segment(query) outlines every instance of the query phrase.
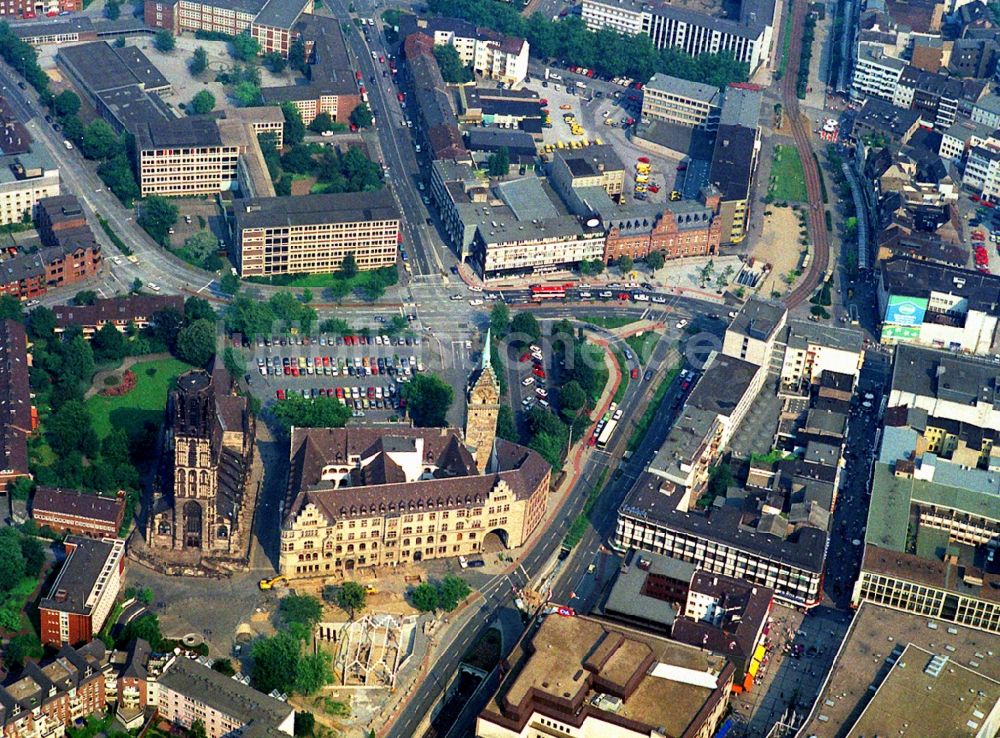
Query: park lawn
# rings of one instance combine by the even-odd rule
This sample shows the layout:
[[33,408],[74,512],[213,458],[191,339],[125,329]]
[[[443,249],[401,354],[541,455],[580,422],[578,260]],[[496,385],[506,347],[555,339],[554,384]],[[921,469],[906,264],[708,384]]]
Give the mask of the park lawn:
[[808,194],[805,183],[803,166],[797,150],[794,146],[786,145],[777,145],[775,150],[770,177],[769,193],[775,201],[808,202]]
[[588,316],[586,320],[590,323],[610,330],[620,328],[631,324],[641,319],[637,317],[621,316]]
[[93,427],[100,440],[109,435],[113,428],[123,428],[127,430],[139,430],[147,421],[162,424],[169,390],[173,388],[177,377],[193,367],[185,362],[171,358],[136,363],[132,369],[136,376],[136,387],[127,395],[114,397],[92,396],[86,403],[91,415]]
[[24,611],[28,601],[39,586],[38,578],[25,577],[19,582],[5,595],[0,603],[0,626],[11,632],[15,632],[23,628],[28,622]]
[[[351,291],[364,288],[368,285],[375,272],[360,272],[352,278],[345,280],[336,273],[327,273],[317,274],[303,273],[287,281],[282,281],[280,285],[300,289],[306,288],[319,289],[327,288],[346,281]],[[261,280],[253,279],[248,281],[267,283],[267,279]]]
[[621,403],[627,390],[630,379],[630,373],[626,359],[620,350],[614,349],[613,353],[618,364],[621,375],[621,380],[613,398],[613,403]]

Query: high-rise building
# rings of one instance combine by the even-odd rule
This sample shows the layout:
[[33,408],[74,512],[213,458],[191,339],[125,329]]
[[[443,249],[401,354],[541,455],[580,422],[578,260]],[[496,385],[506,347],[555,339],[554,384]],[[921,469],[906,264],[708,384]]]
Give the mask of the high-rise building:
[[480,369],[469,389],[465,435],[467,444],[474,455],[478,468],[485,469],[493,450],[500,405],[500,387],[491,363],[491,333],[487,330]]

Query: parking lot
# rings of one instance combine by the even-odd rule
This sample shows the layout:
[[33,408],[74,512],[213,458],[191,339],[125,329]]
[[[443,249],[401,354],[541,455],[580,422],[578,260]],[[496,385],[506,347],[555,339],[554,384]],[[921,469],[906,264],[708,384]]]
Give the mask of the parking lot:
[[420,338],[391,338],[387,336],[312,336],[276,336],[258,340],[255,348],[253,366],[249,369],[251,390],[263,401],[279,402],[295,394],[308,398],[332,396],[352,410],[353,417],[382,422],[405,415],[405,403],[400,396],[400,387],[418,373],[426,370],[422,357],[423,343]]

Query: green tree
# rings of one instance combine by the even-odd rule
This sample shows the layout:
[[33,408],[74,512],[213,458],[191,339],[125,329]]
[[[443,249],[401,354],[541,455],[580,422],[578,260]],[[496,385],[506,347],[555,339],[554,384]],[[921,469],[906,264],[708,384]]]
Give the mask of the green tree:
[[197,367],[204,367],[215,354],[215,328],[212,322],[205,320],[199,320],[180,330],[177,338],[176,349],[179,358]]
[[712,275],[714,272],[714,261],[711,258],[703,267],[698,270],[699,283],[703,289],[711,279]]
[[498,338],[505,336],[510,326],[510,313],[509,309],[504,301],[498,299],[494,304],[491,310],[490,317],[490,327],[493,335]]
[[447,575],[438,583],[438,604],[440,608],[449,612],[454,610],[471,592],[469,585],[461,578],[451,575]]
[[247,363],[243,353],[231,346],[226,346],[223,352],[223,361],[226,369],[235,379],[247,373]]
[[323,112],[317,115],[309,125],[308,128],[312,131],[318,133],[334,130],[335,124],[329,113]]
[[84,126],[78,115],[68,115],[61,119],[63,129],[62,133],[66,139],[78,144],[82,141]]
[[625,255],[620,257],[617,263],[618,267],[623,274],[630,272],[634,267],[634,261],[629,255]]
[[419,374],[403,387],[403,395],[407,401],[407,410],[416,427],[442,427],[446,425],[446,417],[454,396],[452,387],[433,374]]
[[231,660],[227,658],[219,658],[213,661],[211,668],[214,670],[227,676],[233,676],[236,672],[236,671],[232,664]]
[[121,150],[121,144],[115,131],[104,120],[95,120],[84,129],[81,145],[82,152],[86,158],[98,160],[110,159],[116,156]]
[[188,738],[208,738],[207,732],[204,723],[201,719],[195,719],[188,730]]
[[30,312],[27,329],[29,336],[34,340],[45,339],[51,337],[55,330],[57,324],[54,311],[47,307],[43,306],[39,306]]
[[117,362],[122,360],[128,352],[127,342],[123,334],[117,329],[113,323],[107,322],[94,334],[91,345],[97,362]]
[[656,251],[651,251],[646,258],[647,265],[654,271],[661,269],[665,263],[665,258],[662,252]]
[[35,578],[39,576],[46,562],[46,555],[45,548],[41,542],[36,538],[32,536],[22,534],[20,542],[21,551],[24,561],[24,574],[26,577]]
[[97,303],[97,293],[93,290],[83,290],[76,293],[76,295],[71,299],[71,303],[75,305],[86,306],[91,306]]
[[192,76],[198,76],[204,73],[208,68],[208,56],[204,47],[198,46],[194,51],[188,63],[188,67],[189,71]]
[[168,308],[153,313],[151,324],[147,331],[150,336],[161,343],[167,349],[173,351],[176,345],[177,336],[183,324],[183,318],[176,310]]
[[569,418],[575,418],[585,406],[588,397],[577,380],[570,380],[559,389],[559,404],[561,412]]
[[94,371],[94,360],[92,346],[79,335],[66,340],[60,345],[60,353],[62,361],[62,371],[60,379],[77,384],[90,381]]
[[146,613],[129,622],[123,630],[119,644],[127,644],[136,639],[140,638],[148,642],[154,651],[160,651],[164,644],[164,640],[157,615],[153,613]]
[[350,121],[359,128],[368,128],[372,126],[374,122],[374,118],[370,109],[367,103],[361,102],[355,107],[350,116]]
[[81,104],[80,98],[73,92],[69,90],[64,90],[53,98],[52,109],[55,115],[60,118],[64,118],[68,116],[76,116],[80,110]]
[[255,59],[261,53],[261,45],[249,32],[245,31],[233,37],[230,46],[230,53],[233,58],[239,61],[249,62]]
[[535,316],[529,312],[518,312],[514,316],[510,324],[510,331],[514,342],[523,345],[537,342],[541,337],[541,329]]
[[105,16],[110,20],[118,20],[121,14],[121,3],[117,0],[108,0],[105,5],[104,12]]
[[280,74],[285,71],[287,64],[286,59],[277,51],[265,54],[262,60],[263,66],[273,73],[276,74]]
[[433,52],[443,78],[446,83],[453,84],[463,84],[474,80],[474,74],[471,68],[463,64],[457,50],[449,44],[441,44],[434,47]]
[[305,55],[305,41],[301,36],[297,36],[289,47],[288,62],[291,68],[306,74],[308,67]]
[[306,305],[312,302],[314,298],[314,296],[311,290],[307,288],[304,288],[300,296],[301,302]]
[[130,163],[127,157],[123,152],[111,159],[103,162],[98,167],[97,172],[103,182],[122,203],[130,208],[133,201],[141,195]]
[[21,668],[28,659],[39,659],[44,655],[44,650],[40,641],[33,631],[18,634],[12,637],[4,650],[4,664],[10,667]]
[[348,581],[343,584],[337,589],[336,596],[336,603],[338,607],[348,612],[351,620],[355,618],[355,612],[364,609],[367,595],[364,587],[360,583]]
[[520,440],[515,421],[513,412],[509,405],[501,405],[498,416],[496,433],[498,437],[519,444]]
[[223,293],[231,295],[235,295],[238,291],[240,287],[240,282],[239,278],[231,273],[227,272],[220,280],[220,288]]
[[65,457],[76,451],[91,451],[91,455],[96,453],[97,443],[97,438],[92,428],[90,415],[85,405],[81,401],[73,400],[65,403],[57,410],[50,415],[46,424],[46,437],[53,451],[59,456]]
[[261,100],[261,91],[259,86],[251,82],[245,81],[234,86],[231,93],[232,98],[242,107],[248,107],[260,104]]
[[172,33],[166,30],[159,30],[154,37],[154,47],[158,50],[164,53],[168,53],[173,51],[175,47],[175,39]]
[[316,693],[324,686],[332,681],[331,658],[329,654],[323,651],[301,657],[297,667],[295,680],[293,688],[295,692],[304,695],[310,695]]
[[348,252],[344,257],[338,271],[339,276],[345,279],[350,279],[357,275],[358,269],[356,259],[353,252]]
[[307,595],[296,595],[292,594],[281,599],[279,608],[283,621],[287,624],[301,624],[311,631],[320,620],[322,616],[322,603],[314,597]]
[[128,434],[124,428],[115,428],[101,441],[101,456],[107,461],[118,464],[128,462],[130,458],[130,440]]
[[151,195],[142,203],[138,220],[139,225],[145,229],[153,239],[162,245],[167,245],[169,241],[169,230],[176,224],[178,215],[178,208],[166,198],[158,195]]
[[193,114],[198,115],[208,114],[214,109],[216,102],[214,95],[207,90],[201,90],[193,97],[187,109]]
[[12,528],[0,529],[0,559],[4,564],[0,569],[0,595],[7,593],[17,585],[24,576],[25,568],[25,561],[21,549],[20,537],[16,529]]
[[426,582],[418,585],[410,590],[410,600],[413,607],[422,612],[432,612],[438,609],[439,603],[439,598],[438,589],[431,584]]
[[490,154],[487,160],[487,171],[490,176],[499,177],[508,175],[510,168],[510,157],[508,147],[501,147],[497,152]]
[[294,718],[294,736],[297,738],[308,738],[313,735],[315,727],[315,716],[310,712],[296,710]]
[[311,148],[304,144],[298,144],[293,146],[281,156],[281,165],[283,170],[298,174],[308,174],[313,170],[314,164]]
[[24,317],[21,301],[10,295],[5,294],[0,296],[0,320],[12,320],[23,323]]
[[306,131],[300,112],[291,102],[286,102],[281,104],[281,108],[284,118],[283,138],[285,146],[294,146],[302,143],[304,139]]
[[300,656],[300,641],[289,632],[278,632],[274,637],[258,639],[253,645],[251,652],[253,663],[251,673],[251,679],[254,687],[267,694],[273,690],[287,691],[296,681]]
[[286,432],[291,427],[344,427],[352,412],[334,398],[323,396],[311,399],[304,398],[292,393],[286,400],[273,407],[272,412],[277,422]]

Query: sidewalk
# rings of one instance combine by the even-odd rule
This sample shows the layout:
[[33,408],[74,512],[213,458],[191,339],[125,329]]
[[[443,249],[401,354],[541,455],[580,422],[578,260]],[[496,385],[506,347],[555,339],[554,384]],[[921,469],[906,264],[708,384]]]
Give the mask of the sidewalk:
[[[567,501],[581,474],[582,462],[589,449],[585,441],[593,425],[593,420],[587,432],[572,449],[564,464],[565,475],[557,489],[553,491],[555,502],[549,506],[545,517],[534,531],[516,559],[493,579],[511,574],[521,565],[521,560],[533,551]],[[593,413],[598,419],[606,412],[623,378],[617,363],[606,340],[595,337],[591,340],[605,349],[605,363],[609,370],[609,379]],[[402,699],[391,708],[387,707],[383,725],[375,731],[377,736],[384,736],[399,716],[409,705],[416,687],[415,681],[407,686]],[[462,606],[456,615],[451,615],[452,625],[447,631],[459,632],[467,619],[477,611],[472,607],[482,596],[477,591]],[[426,673],[437,647],[446,641],[441,638],[431,643],[421,665],[420,673]]]

